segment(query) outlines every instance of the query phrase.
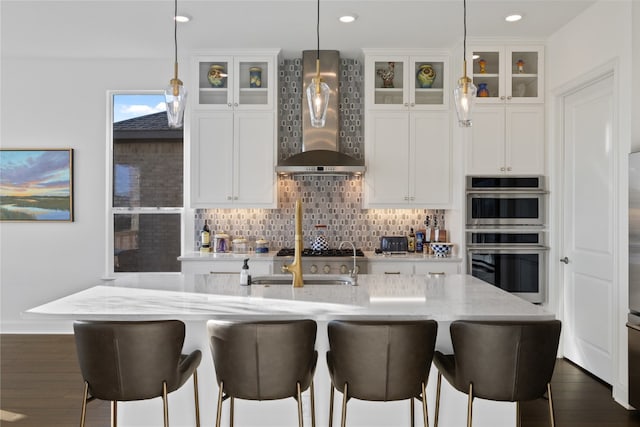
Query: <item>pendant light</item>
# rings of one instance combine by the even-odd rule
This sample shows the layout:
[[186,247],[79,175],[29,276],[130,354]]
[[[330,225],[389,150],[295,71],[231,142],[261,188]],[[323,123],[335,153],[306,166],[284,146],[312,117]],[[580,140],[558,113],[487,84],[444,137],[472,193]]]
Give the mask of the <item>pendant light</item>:
[[459,125],[462,127],[469,127],[472,125],[471,116],[471,111],[476,97],[477,89],[470,78],[467,75],[466,50],[466,0],[463,0],[464,14],[464,26],[463,49],[463,76],[458,80],[458,84],[454,90],[454,97]]
[[170,81],[164,92],[166,105],[166,109],[168,121],[168,126],[175,129],[183,127],[183,120],[186,103],[187,92],[183,85],[183,83],[178,77],[177,43],[177,0],[174,0],[174,77]]
[[308,86],[306,91],[307,93],[307,98],[310,114],[311,126],[318,128],[324,127],[326,122],[326,116],[330,94],[330,89],[328,85],[321,80],[320,73],[320,37],[319,32],[320,4],[320,0],[317,0],[317,45],[316,68],[316,75]]

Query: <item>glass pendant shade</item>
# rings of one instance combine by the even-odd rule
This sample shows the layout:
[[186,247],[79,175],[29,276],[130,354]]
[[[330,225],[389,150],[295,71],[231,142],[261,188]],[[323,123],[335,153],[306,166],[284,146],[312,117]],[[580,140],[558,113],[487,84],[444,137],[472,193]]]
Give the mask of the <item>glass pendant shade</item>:
[[471,113],[475,100],[477,92],[477,88],[468,77],[464,77],[459,80],[458,84],[454,90],[454,98],[459,126],[464,127],[470,127],[472,124],[471,117]]
[[307,87],[307,98],[310,114],[311,126],[317,128],[325,126],[326,118],[330,95],[330,89],[328,85],[321,81],[318,82],[319,77],[315,77]]
[[172,79],[169,85],[165,89],[164,93],[165,97],[168,126],[174,129],[181,128],[183,124],[184,113],[186,104],[187,92],[181,81],[174,82],[177,79]]

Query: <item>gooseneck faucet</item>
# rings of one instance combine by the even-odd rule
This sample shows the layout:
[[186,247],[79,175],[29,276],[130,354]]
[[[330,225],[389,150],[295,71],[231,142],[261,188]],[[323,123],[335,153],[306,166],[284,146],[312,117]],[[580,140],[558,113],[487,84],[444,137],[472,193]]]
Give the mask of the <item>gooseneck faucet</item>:
[[350,276],[353,280],[353,284],[357,284],[357,280],[358,268],[356,264],[356,250],[355,246],[352,242],[348,241],[344,241],[339,244],[339,249],[342,249],[343,244],[350,244],[353,250],[353,267],[351,271],[350,272]]
[[302,219],[302,207],[301,200],[297,199],[295,206],[295,229],[294,260],[291,264],[282,266],[282,272],[288,272],[292,274],[292,287],[304,287],[303,279],[302,264],[301,256],[303,248]]

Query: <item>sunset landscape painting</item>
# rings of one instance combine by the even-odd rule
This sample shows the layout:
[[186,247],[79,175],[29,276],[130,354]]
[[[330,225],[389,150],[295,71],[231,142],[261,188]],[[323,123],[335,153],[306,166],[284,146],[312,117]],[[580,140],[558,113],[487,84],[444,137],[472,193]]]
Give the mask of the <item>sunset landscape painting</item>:
[[0,149],[0,221],[73,221],[73,149],[35,149],[31,150],[15,149]]

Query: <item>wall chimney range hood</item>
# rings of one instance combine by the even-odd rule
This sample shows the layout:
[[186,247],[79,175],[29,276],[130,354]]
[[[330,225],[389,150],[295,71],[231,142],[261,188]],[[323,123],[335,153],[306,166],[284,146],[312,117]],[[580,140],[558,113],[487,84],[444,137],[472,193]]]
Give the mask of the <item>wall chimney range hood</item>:
[[330,86],[330,96],[325,128],[315,128],[311,126],[310,117],[306,96],[306,89],[316,74],[316,50],[303,51],[302,120],[302,152],[280,161],[276,169],[277,173],[283,175],[361,175],[365,170],[364,162],[347,155],[338,151],[339,119],[339,83],[340,59],[338,51],[320,51],[321,78]]

